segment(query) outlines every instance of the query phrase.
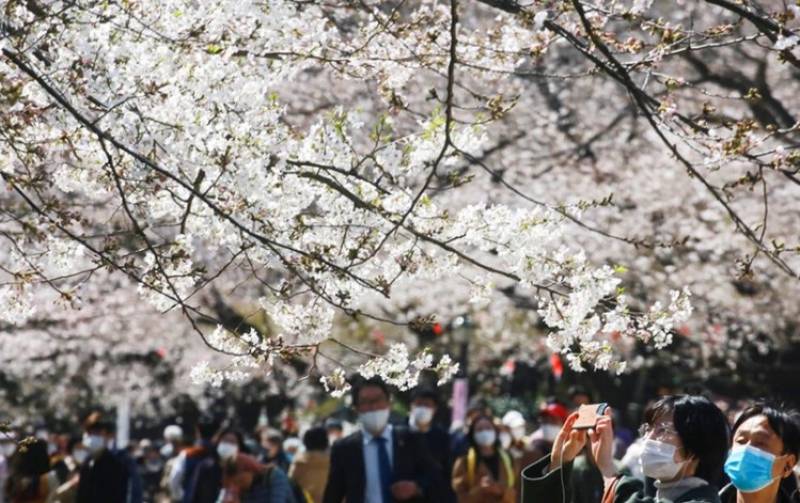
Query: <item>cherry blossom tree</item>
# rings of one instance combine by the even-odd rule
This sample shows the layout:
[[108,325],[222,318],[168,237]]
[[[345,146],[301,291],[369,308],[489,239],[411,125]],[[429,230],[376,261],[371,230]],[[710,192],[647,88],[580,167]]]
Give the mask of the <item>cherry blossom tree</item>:
[[[446,380],[455,371],[451,358],[409,351],[401,332],[469,311],[477,316],[486,350],[558,351],[574,369],[624,370],[635,343],[666,348],[677,333],[695,338],[706,352],[725,345],[731,334],[767,332],[778,345],[796,314],[800,264],[796,205],[800,156],[796,149],[798,6],[774,2],[684,1],[679,8],[646,1],[434,1],[358,2],[226,1],[207,4],[178,0],[74,1],[8,1],[2,23],[0,169],[4,187],[0,209],[3,345],[27,339],[22,353],[42,354],[44,347],[80,349],[80,343],[53,342],[49,330],[75,342],[84,334],[101,347],[192,347],[191,333],[217,356],[187,356],[194,380],[216,384],[273,370],[278,362],[302,358],[333,394],[346,390],[345,369],[380,375],[402,389],[413,386],[420,371],[433,368]],[[348,340],[342,319],[384,327],[394,340],[383,354]],[[541,342],[530,341],[533,327],[542,322],[549,328]],[[147,313],[147,323],[127,320],[138,308]],[[77,319],[98,320],[87,333]],[[248,321],[258,314],[270,320],[259,326]]]

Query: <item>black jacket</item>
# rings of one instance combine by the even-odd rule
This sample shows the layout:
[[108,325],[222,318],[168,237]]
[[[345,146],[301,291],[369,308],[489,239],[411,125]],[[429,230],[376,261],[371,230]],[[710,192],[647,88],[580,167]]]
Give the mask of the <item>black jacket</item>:
[[[393,481],[415,481],[424,494],[412,502],[439,503],[444,501],[443,489],[446,483],[443,481],[441,472],[426,446],[422,435],[410,432],[407,428],[400,426],[393,426]],[[360,431],[336,442],[331,449],[330,469],[322,503],[365,503],[364,498],[366,482],[363,447],[363,436]]]
[[81,466],[78,489],[76,499],[76,503],[109,503],[116,502],[123,503],[127,501],[129,472],[127,467],[122,459],[106,449],[96,460],[88,461]]

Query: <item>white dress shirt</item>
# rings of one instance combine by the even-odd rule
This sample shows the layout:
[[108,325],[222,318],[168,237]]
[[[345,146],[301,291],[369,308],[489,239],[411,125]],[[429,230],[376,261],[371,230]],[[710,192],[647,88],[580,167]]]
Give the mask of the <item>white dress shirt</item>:
[[[365,467],[365,492],[364,503],[391,503],[384,501],[381,482],[378,450],[379,448],[376,442],[373,442],[373,436],[367,432],[362,430],[364,463]],[[390,466],[393,466],[393,444],[392,425],[388,424],[380,436],[386,439],[385,443],[389,459]]]

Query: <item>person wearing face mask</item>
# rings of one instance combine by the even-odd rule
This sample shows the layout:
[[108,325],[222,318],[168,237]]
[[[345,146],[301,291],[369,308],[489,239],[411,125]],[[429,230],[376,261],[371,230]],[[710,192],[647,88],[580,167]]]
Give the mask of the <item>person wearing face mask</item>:
[[259,431],[259,437],[262,449],[262,453],[258,457],[258,461],[264,464],[274,464],[286,472],[288,471],[291,461],[283,447],[283,437],[279,430],[271,428],[264,428]]
[[342,421],[334,417],[330,417],[325,420],[325,427],[328,437],[328,442],[329,446],[333,446],[333,444],[344,436],[344,430]]
[[733,444],[724,467],[725,472],[732,482],[719,493],[723,503],[800,503],[800,494],[793,471],[800,455],[800,416],[797,412],[762,404],[755,404],[744,410],[736,419],[733,429]]
[[377,378],[354,383],[352,394],[353,404],[359,416],[360,430],[337,442],[331,449],[331,465],[323,498],[323,503],[356,503],[439,502],[443,501],[442,487],[444,483],[438,467],[427,448],[421,435],[401,426],[395,427],[389,423],[390,407],[390,394],[387,385]]
[[459,457],[455,462],[452,474],[452,485],[459,503],[514,503],[517,497],[516,484],[518,466],[507,451],[500,446],[497,430],[491,417],[481,416],[472,423],[469,433],[470,445],[466,455]]
[[539,411],[539,427],[530,437],[527,448],[528,452],[523,460],[523,464],[527,464],[544,456],[550,451],[554,441],[566,419],[569,413],[565,405],[553,399],[551,399],[541,404]]
[[183,430],[180,426],[172,424],[167,426],[163,432],[163,436],[165,443],[159,451],[162,457],[166,460],[164,466],[162,478],[159,484],[161,492],[166,495],[166,499],[171,503],[180,503],[180,498],[173,496],[170,490],[170,478],[174,465],[178,462],[183,446]]
[[222,492],[218,501],[222,503],[241,503],[243,495],[251,489],[254,477],[265,469],[257,460],[245,452],[243,435],[237,430],[228,429],[221,433],[216,451],[220,461],[223,475],[222,482]]
[[[450,435],[440,426],[433,421],[438,409],[438,394],[433,388],[419,387],[413,391],[408,423],[410,431],[418,433],[422,436],[433,458],[437,462],[442,474],[451,474],[453,460],[450,447]],[[444,502],[451,503],[455,502],[455,495],[448,486]]]
[[92,413],[84,423],[84,434],[82,440],[83,445],[89,453],[89,457],[81,467],[77,495],[76,499],[77,503],[106,503],[114,501],[127,501],[129,483],[132,475],[122,457],[115,455],[110,448],[114,437],[114,424],[103,419],[99,413]]
[[[500,438],[502,447],[508,451],[515,460],[520,460],[525,456],[528,451],[527,446],[526,431],[527,423],[521,412],[514,410],[509,410],[503,417],[501,421],[503,427],[500,431]],[[508,441],[504,441],[503,436],[504,431],[509,436]]]
[[655,480],[655,494],[651,494],[642,480],[617,474],[613,459],[614,436],[610,409],[597,422],[594,428],[589,430],[574,430],[572,426],[579,416],[576,412],[570,415],[556,439],[550,455],[525,468],[522,473],[522,503],[571,501],[571,482],[573,459],[588,444],[605,481],[604,503],[719,503],[718,482],[728,448],[727,422],[723,413],[706,397],[685,395],[664,397],[647,409],[641,434],[645,437],[640,463],[645,476]]
[[68,469],[68,473],[65,480],[57,489],[55,498],[53,503],[75,503],[79,481],[79,476],[81,467],[90,457],[88,450],[83,445],[80,437],[71,437],[67,444],[67,454],[64,460],[64,464]]
[[[184,448],[173,462],[169,476],[169,493],[172,501],[184,503],[215,503],[221,484],[221,472],[216,454],[214,439],[220,428],[219,422],[214,417],[200,417],[194,425],[195,437],[194,445]],[[198,477],[197,473],[200,465],[204,465],[206,473],[203,477]]]

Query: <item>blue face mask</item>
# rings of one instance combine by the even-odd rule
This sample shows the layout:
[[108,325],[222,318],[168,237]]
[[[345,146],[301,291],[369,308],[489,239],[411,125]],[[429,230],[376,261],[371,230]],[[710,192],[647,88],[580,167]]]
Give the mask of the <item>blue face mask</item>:
[[775,456],[762,450],[748,445],[735,447],[730,453],[724,466],[724,471],[730,477],[732,484],[741,492],[746,493],[757,492],[773,483],[773,467],[775,460]]

